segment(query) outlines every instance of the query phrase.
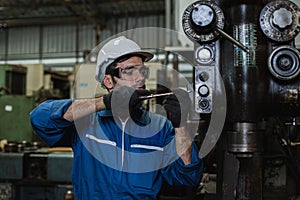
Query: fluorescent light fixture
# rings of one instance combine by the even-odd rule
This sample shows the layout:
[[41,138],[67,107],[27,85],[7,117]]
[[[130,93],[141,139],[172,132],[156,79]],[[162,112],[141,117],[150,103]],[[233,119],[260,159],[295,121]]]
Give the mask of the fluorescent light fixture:
[[[41,63],[46,64],[65,64],[72,63],[76,63],[77,59],[75,58],[63,58],[59,59],[43,59],[41,62]],[[78,59],[78,62],[83,62],[83,59]]]
[[[19,65],[26,64],[73,64],[73,63],[75,64],[77,60],[76,58],[62,58],[58,59],[43,59],[41,60],[37,59],[19,60],[14,60],[0,61],[0,64],[21,64]],[[81,63],[85,60],[83,58],[79,58],[78,61],[80,63]]]

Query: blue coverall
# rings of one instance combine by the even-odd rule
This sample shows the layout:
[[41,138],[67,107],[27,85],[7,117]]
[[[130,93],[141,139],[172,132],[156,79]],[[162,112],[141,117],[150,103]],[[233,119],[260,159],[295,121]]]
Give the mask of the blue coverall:
[[72,183],[74,187],[75,196],[77,200],[117,200],[126,199],[130,200],[151,199],[156,199],[162,184],[163,177],[170,185],[178,185],[197,186],[201,179],[203,167],[203,161],[198,156],[198,151],[196,145],[192,143],[192,163],[186,166],[176,152],[174,138],[174,129],[170,121],[163,116],[156,114],[150,114],[151,123],[145,126],[139,126],[129,119],[125,122],[121,122],[114,118],[110,110],[102,110],[74,122],[70,122],[64,119],[63,115],[71,104],[72,100],[49,100],[42,103],[30,113],[31,121],[34,130],[49,146],[68,145],[72,146],[74,156],[72,174]]

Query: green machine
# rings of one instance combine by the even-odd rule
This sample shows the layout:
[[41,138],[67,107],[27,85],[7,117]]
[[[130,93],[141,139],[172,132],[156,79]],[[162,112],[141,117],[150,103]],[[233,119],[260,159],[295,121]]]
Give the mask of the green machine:
[[25,96],[26,92],[26,80],[27,68],[22,66],[14,65],[0,65],[0,139],[6,139],[9,141],[33,141],[35,136],[32,130],[29,117],[30,112],[35,106],[34,98],[32,97]]
[[0,94],[5,95],[25,95],[26,93],[26,80],[27,68],[22,66],[14,65],[0,65]]
[[9,141],[33,141],[34,137],[30,122],[29,115],[30,111],[33,109],[34,105],[33,99],[32,97],[28,97],[21,95],[4,95],[0,97],[0,139],[6,139]]

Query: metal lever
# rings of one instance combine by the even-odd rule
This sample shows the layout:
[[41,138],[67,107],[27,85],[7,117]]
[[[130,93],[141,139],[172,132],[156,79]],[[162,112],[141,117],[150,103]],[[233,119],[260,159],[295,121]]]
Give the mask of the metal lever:
[[159,97],[168,96],[174,94],[173,92],[168,92],[170,93],[163,93],[157,94],[153,94],[145,96],[140,96],[139,99],[143,100]]
[[248,53],[250,52],[248,48],[238,41],[236,40],[232,37],[222,30],[220,28],[216,27],[216,29],[217,31],[231,42],[240,48],[247,53]]

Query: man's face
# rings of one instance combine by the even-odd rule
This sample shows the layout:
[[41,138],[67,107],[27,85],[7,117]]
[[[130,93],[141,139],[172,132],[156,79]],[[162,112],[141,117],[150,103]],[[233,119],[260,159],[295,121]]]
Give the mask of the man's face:
[[147,78],[145,74],[145,67],[142,58],[141,58],[137,56],[134,56],[130,58],[117,64],[116,69],[119,69],[120,77],[121,78],[113,77],[117,83],[117,84],[126,86],[133,87],[136,89],[143,89],[145,83],[145,79]]

